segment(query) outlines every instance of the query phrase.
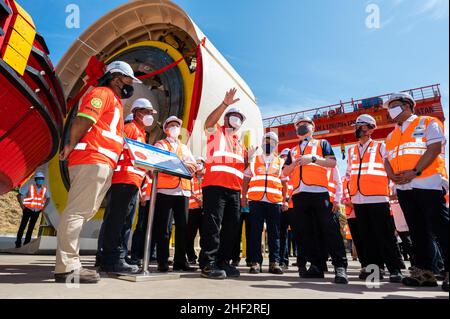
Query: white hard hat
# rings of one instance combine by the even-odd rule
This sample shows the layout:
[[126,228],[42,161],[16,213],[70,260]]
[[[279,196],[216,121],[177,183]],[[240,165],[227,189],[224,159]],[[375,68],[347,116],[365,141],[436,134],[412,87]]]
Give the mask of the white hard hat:
[[264,139],[269,138],[277,143],[279,142],[279,140],[278,135],[274,132],[270,131],[272,132],[268,132],[264,135]]
[[295,125],[296,127],[299,123],[303,122],[307,122],[310,123],[315,126],[315,125],[314,121],[309,117],[307,116],[303,116],[301,117],[297,120],[296,120]]
[[148,109],[152,111],[154,115],[155,114],[158,113],[156,112],[158,111],[154,110],[152,103],[147,99],[143,98],[139,98],[134,101],[131,108],[131,110],[132,114],[134,110],[139,109]]
[[163,129],[165,129],[168,124],[172,122],[176,122],[179,123],[180,126],[182,126],[183,121],[177,117],[175,116],[169,116],[171,117],[167,118],[163,125]]
[[280,156],[284,156],[284,155],[288,156],[290,152],[290,149],[288,148],[286,148],[282,150],[280,154]]
[[370,115],[366,114],[363,114],[359,116],[358,117],[356,120],[355,125],[370,125],[374,127],[372,128],[376,128],[377,126],[377,124],[375,118]]
[[390,103],[397,101],[407,102],[411,104],[413,108],[416,106],[416,103],[414,99],[410,94],[401,92],[402,93],[397,93],[391,94],[388,100],[384,103],[383,107],[385,108],[389,108]]
[[38,178],[45,178],[45,175],[41,172],[36,172],[34,179],[35,177],[35,179]]
[[129,114],[125,119],[124,122],[130,122],[134,120],[134,116],[133,114]]
[[206,161],[202,156],[198,156],[195,158],[197,162],[198,161],[206,162]]
[[239,107],[232,107],[230,108],[226,111],[225,116],[235,113],[240,114],[242,116],[243,120],[243,123],[246,119],[246,117]]
[[132,78],[134,83],[142,83],[142,81],[138,79],[134,76],[134,72],[130,65],[128,63],[121,61],[115,61],[106,66],[106,70],[107,74],[108,72],[112,74],[115,73],[120,73],[124,75]]

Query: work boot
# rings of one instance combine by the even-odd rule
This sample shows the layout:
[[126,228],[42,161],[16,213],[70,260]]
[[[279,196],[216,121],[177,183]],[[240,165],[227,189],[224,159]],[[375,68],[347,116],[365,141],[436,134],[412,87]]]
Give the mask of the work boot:
[[269,268],[269,273],[276,274],[283,274],[283,270],[282,269],[279,265],[278,263],[274,262],[275,263],[270,263]]
[[133,257],[129,258],[130,257],[125,257],[125,262],[130,265],[135,265],[139,267],[142,267],[143,263],[143,259],[141,259]]
[[324,272],[318,267],[314,265],[311,265],[309,269],[301,274],[299,271],[301,279],[302,278],[311,278],[319,279],[324,278]]
[[235,267],[225,262],[221,262],[223,263],[219,263],[218,267],[226,272],[227,277],[239,277],[240,275],[240,271]]
[[190,272],[194,272],[198,269],[194,267],[192,267],[188,264],[190,263],[184,262],[186,263],[180,263],[180,264],[175,262],[173,266],[173,271],[181,271]]
[[262,272],[259,263],[251,263],[251,264],[249,272],[251,274],[258,274]]
[[414,267],[410,272],[410,276],[406,277],[403,278],[402,282],[405,286],[426,287],[434,287],[438,286],[438,285],[437,281],[433,272],[428,270],[424,270]]
[[446,272],[444,280],[442,286],[442,290],[448,292],[449,292],[449,272]]
[[212,279],[226,279],[227,277],[227,275],[225,271],[221,269],[217,268],[217,266],[213,263],[211,263],[203,268],[201,272],[201,276],[205,278]]
[[301,266],[299,267],[298,268],[299,276],[302,277],[304,273],[308,272],[307,271],[307,270],[306,266]]
[[335,270],[335,277],[334,282],[338,284],[348,284],[348,277],[346,271],[347,270],[343,267],[337,267]]
[[21,248],[22,244],[21,246],[21,243],[16,242],[15,244],[15,248]]
[[100,266],[100,271],[102,271],[108,273],[129,273],[134,274],[139,272],[139,267],[136,265],[130,265],[126,263],[124,259],[120,259],[120,260],[112,264],[104,264]]
[[190,265],[196,265],[197,263],[196,259],[195,258],[193,259],[189,259],[188,262]]
[[404,277],[400,270],[394,270],[390,272],[389,281],[392,283],[402,283],[402,281]]
[[290,267],[286,264],[284,263],[281,263],[280,266],[283,270],[288,270],[289,268]]
[[55,283],[73,283],[78,284],[76,283],[89,284],[98,283],[100,280],[100,276],[97,271],[93,270],[89,270],[84,268],[82,268],[66,273],[58,273],[60,274],[54,273]]

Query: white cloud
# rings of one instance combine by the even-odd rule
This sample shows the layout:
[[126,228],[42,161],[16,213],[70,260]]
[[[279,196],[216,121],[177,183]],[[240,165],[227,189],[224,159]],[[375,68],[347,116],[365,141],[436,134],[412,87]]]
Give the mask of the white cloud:
[[421,0],[419,4],[415,7],[414,15],[427,16],[434,20],[439,20],[448,17],[449,5],[449,0]]

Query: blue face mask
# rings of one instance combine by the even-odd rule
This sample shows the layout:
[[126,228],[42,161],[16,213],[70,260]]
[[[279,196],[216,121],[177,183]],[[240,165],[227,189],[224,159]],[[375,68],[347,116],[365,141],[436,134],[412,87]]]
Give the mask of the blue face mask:
[[37,186],[41,186],[44,185],[44,180],[42,179],[36,179],[35,182]]

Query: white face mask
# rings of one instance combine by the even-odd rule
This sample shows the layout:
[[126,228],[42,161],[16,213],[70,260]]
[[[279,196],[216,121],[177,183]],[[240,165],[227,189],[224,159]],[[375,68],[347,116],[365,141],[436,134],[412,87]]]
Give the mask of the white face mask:
[[179,136],[181,132],[181,128],[178,126],[173,126],[168,129],[168,136],[169,136],[174,139],[177,139]]
[[144,126],[149,127],[154,123],[154,119],[152,115],[145,115],[142,119],[142,121],[144,125]]
[[390,109],[388,109],[389,114],[392,120],[395,120],[403,111],[402,107],[401,106],[398,106],[394,107]]
[[236,129],[236,130],[240,128],[242,125],[242,119],[241,121],[240,117],[234,116],[230,116],[229,121],[230,126]]

